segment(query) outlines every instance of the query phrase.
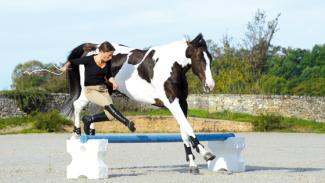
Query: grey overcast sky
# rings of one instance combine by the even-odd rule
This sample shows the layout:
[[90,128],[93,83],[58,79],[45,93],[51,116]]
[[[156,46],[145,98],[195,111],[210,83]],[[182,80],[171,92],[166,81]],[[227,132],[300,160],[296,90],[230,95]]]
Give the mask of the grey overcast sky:
[[81,0],[0,0],[0,49],[1,53],[0,80],[0,90],[10,89],[11,82],[11,73],[16,65],[34,59],[46,63],[62,63],[72,48],[84,42],[99,43],[106,40],[111,42],[120,43],[133,47],[141,48],[163,44],[182,39],[186,35],[193,37],[201,31],[206,39],[211,39],[220,44],[222,37],[226,34],[232,36],[235,42],[244,38],[247,22],[251,21],[256,11],[260,9],[266,12],[268,19],[273,19],[280,12],[279,29],[272,43],[278,45],[311,49],[316,44],[325,44],[325,1],[317,0],[229,0],[225,1],[217,0],[166,0],[162,1],[136,0],[111,1],[107,0],[93,0],[89,1]]

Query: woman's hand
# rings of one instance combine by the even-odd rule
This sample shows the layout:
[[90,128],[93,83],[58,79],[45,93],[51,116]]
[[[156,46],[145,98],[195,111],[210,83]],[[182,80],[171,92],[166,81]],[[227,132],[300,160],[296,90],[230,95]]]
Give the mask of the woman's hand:
[[67,71],[71,64],[69,61],[61,68],[62,73],[63,72]]
[[118,86],[114,78],[112,77],[110,77],[108,81],[112,84],[113,90],[115,90],[119,87]]

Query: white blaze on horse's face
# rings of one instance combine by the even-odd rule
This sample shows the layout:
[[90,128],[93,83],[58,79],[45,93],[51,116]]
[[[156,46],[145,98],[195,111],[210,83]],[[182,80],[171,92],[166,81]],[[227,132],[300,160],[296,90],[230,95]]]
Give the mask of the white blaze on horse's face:
[[204,88],[205,92],[211,92],[213,89],[215,85],[215,83],[212,76],[211,69],[210,64],[211,66],[211,61],[209,57],[208,58],[208,54],[204,51],[203,53],[205,61],[206,61],[205,74],[205,79],[206,77],[205,84]]
[[190,63],[192,68],[193,73],[198,76],[198,78],[202,81],[204,93],[205,92],[207,93],[212,91],[215,85],[215,83],[212,76],[210,68],[211,62],[211,57],[206,48],[207,47],[197,47],[190,45],[190,46],[187,51],[187,57],[190,57],[191,61]]
[[186,57],[190,59],[190,63],[193,73],[198,76],[198,78],[202,81],[203,85],[203,91],[207,93],[212,91],[215,85],[211,72],[211,68],[210,67],[212,59],[210,53],[208,52],[208,48],[206,42],[203,38],[202,34],[197,35],[192,41],[188,42],[188,46],[186,50]]

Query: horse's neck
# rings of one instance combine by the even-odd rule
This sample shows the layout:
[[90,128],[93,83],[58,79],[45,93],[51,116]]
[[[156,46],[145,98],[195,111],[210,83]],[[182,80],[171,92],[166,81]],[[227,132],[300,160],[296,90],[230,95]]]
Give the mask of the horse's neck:
[[155,57],[158,58],[164,62],[164,65],[169,64],[173,64],[176,62],[184,67],[190,64],[190,59],[186,58],[185,51],[186,53],[187,45],[185,41],[176,41],[178,42],[173,42],[169,44],[155,47],[151,48],[154,49],[156,52]]
[[[156,51],[155,52],[153,56],[153,60],[155,61],[155,66],[154,67],[155,73],[160,73],[157,75],[161,75],[162,78],[171,76],[170,75],[171,71],[176,61],[177,64],[183,68],[188,68],[191,63],[190,59],[186,58],[186,54],[185,53],[188,46],[186,42],[187,41],[176,41],[178,42],[174,42],[164,45],[157,46],[149,48],[142,59],[136,65],[136,67],[140,65],[145,59],[152,50]],[[121,54],[125,56],[123,57],[127,57],[126,60],[132,51],[137,49],[113,43],[113,45],[116,50],[113,55]],[[126,62],[122,63],[120,64],[126,64],[124,63]],[[189,69],[184,69],[187,70]]]

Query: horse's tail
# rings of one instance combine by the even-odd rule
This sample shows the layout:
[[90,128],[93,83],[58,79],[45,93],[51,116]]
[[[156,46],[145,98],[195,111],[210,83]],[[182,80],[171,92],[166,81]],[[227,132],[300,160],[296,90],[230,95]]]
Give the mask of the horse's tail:
[[[79,66],[77,65],[72,65],[72,63],[69,69],[68,68],[67,77],[69,85],[69,97],[67,98],[61,111],[67,118],[72,119],[74,111],[73,102],[79,98],[81,92],[80,79]],[[95,50],[96,50],[97,46],[96,44],[86,43],[84,43],[73,49],[70,53],[67,59],[68,61],[79,58],[84,56],[89,52]]]

